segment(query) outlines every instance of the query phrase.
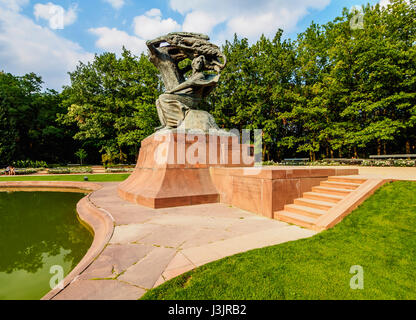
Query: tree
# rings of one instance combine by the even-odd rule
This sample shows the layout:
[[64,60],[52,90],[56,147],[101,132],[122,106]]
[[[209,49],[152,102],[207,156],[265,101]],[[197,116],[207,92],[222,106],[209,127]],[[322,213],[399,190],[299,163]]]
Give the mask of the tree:
[[88,156],[87,152],[83,149],[79,149],[75,154],[80,160],[80,164],[82,165],[83,164],[83,160]]
[[277,147],[278,137],[284,133],[284,125],[278,119],[279,113],[286,111],[293,100],[291,80],[293,76],[295,56],[292,43],[288,40],[282,40],[283,31],[279,30],[272,41],[263,36],[256,44],[250,46],[247,39],[239,39],[236,35],[233,42],[227,42],[223,49],[228,61],[227,66],[221,75],[220,81],[209,100],[211,111],[221,127],[229,129],[263,129],[264,156],[269,158],[274,157],[280,151]]
[[44,160],[50,162],[66,159],[70,159],[73,155],[73,148],[74,144],[72,139],[70,130],[59,127],[56,121],[56,117],[57,113],[65,111],[60,107],[61,97],[58,92],[51,90],[42,91],[42,87],[43,83],[41,78],[35,74],[31,73],[21,77],[14,76],[7,73],[0,73],[0,159],[2,164],[9,163],[16,160]]
[[113,162],[123,162],[127,160],[134,161],[138,151],[138,147],[143,139],[152,133],[158,124],[158,120],[155,103],[162,89],[157,69],[149,62],[147,57],[143,55],[139,58],[134,56],[124,48],[120,59],[114,53],[105,53],[101,55],[96,55],[94,61],[87,64],[80,63],[75,71],[70,73],[71,85],[66,87],[63,93],[65,97],[63,104],[68,112],[59,116],[60,123],[68,125],[74,124],[79,128],[74,138],[81,141],[85,144],[94,146],[104,158]]

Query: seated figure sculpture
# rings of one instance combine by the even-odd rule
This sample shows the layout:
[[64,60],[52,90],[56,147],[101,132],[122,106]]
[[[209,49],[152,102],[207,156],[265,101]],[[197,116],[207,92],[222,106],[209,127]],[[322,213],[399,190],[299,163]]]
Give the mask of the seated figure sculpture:
[[[214,119],[209,113],[197,109],[204,100],[217,85],[220,75],[220,71],[225,67],[226,59],[217,46],[209,42],[209,37],[200,34],[179,32],[181,33],[172,33],[147,42],[149,50],[150,61],[159,69],[166,89],[166,93],[162,94],[156,102],[156,105],[161,125],[157,130],[161,129],[195,129],[205,131],[212,129],[219,130]],[[181,69],[178,64],[185,59],[190,59],[192,62],[190,66]],[[192,73],[187,79],[185,75],[192,70]],[[168,44],[163,47],[162,44]]]

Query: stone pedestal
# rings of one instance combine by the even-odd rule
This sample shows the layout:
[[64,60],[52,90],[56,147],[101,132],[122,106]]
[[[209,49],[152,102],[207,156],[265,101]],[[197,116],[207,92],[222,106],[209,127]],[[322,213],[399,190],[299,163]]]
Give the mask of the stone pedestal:
[[118,187],[118,193],[121,198],[130,202],[157,209],[161,208],[220,202],[220,196],[211,178],[209,169],[213,167],[245,167],[254,165],[254,157],[249,156],[252,151],[250,146],[240,144],[238,137],[226,133],[212,134],[172,132],[168,131],[155,134],[143,140],[136,168],[132,175]]
[[272,219],[274,212],[282,210],[286,204],[293,204],[294,200],[302,197],[303,193],[311,191],[314,186],[319,186],[320,182],[326,180],[331,176],[340,176],[359,175],[359,169],[339,167],[277,167],[233,168],[211,168],[211,178],[220,195],[220,202],[240,208]]

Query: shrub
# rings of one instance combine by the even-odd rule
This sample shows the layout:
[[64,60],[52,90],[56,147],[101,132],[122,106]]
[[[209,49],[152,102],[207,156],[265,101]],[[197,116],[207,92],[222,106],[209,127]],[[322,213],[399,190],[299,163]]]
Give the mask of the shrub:
[[93,171],[91,167],[72,167],[74,168],[69,168],[71,174],[72,173],[93,173]]
[[91,167],[73,167],[69,168],[65,167],[58,167],[60,168],[56,168],[50,169],[48,170],[48,174],[77,174],[86,173],[91,174],[93,171]]
[[[38,169],[26,169],[22,168],[24,169],[15,169],[15,175],[28,175],[37,173],[40,170]],[[6,171],[5,169],[1,169],[0,171],[0,175],[6,175]]]
[[23,160],[18,160],[13,162],[13,166],[19,168],[47,168],[48,166],[46,162],[45,161],[41,161]]
[[261,164],[264,166],[276,166],[280,164],[278,162],[270,161],[265,161]]
[[53,168],[55,169],[50,169],[48,170],[48,174],[71,174],[70,169],[66,168]]
[[106,171],[106,173],[118,173],[133,172],[134,170],[134,168],[107,168]]
[[16,169],[15,171],[16,175],[27,175],[34,174],[38,172],[38,170],[34,169]]

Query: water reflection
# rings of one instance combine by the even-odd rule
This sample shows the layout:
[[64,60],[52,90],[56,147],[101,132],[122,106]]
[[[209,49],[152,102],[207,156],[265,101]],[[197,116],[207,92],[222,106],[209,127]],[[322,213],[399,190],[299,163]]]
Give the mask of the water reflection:
[[0,299],[39,299],[50,290],[49,285],[50,274],[49,270],[52,265],[62,265],[66,275],[74,268],[86,253],[92,242],[92,235],[78,222],[75,209],[76,203],[85,195],[74,193],[46,192],[0,192]]

